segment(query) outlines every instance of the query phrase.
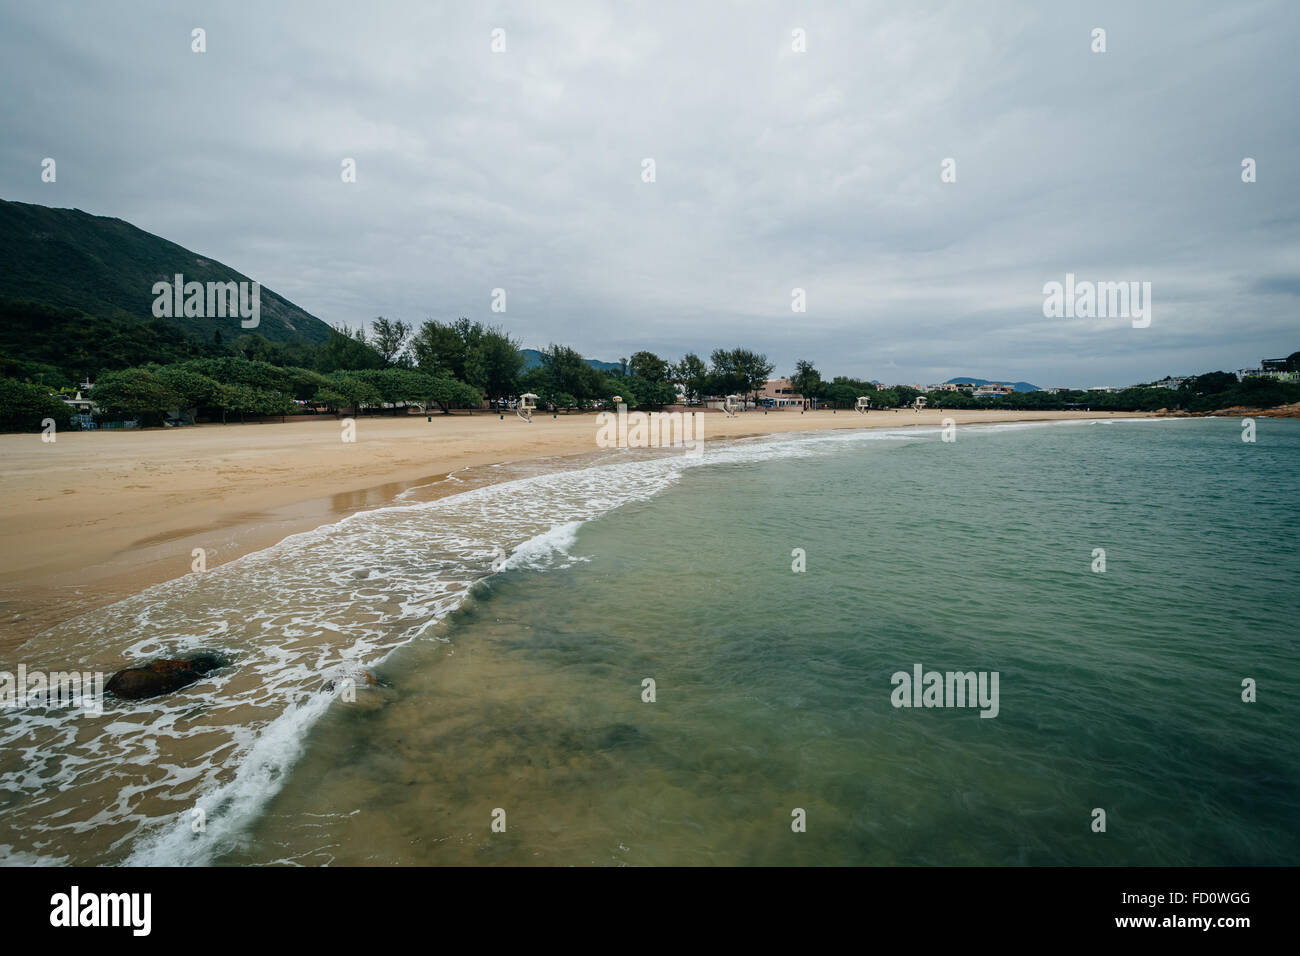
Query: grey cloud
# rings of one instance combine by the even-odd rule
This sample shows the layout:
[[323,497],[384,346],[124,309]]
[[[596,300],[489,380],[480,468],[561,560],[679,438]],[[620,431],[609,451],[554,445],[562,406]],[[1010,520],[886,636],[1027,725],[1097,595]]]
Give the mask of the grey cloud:
[[[0,196],[117,216],[247,272],[327,321],[357,324],[381,314],[415,320],[464,314],[502,323],[532,347],[559,340],[606,360],[646,346],[670,356],[740,343],[769,352],[782,372],[806,356],[827,373],[921,382],[958,373],[1056,384],[1125,383],[1174,373],[1243,366],[1298,348],[1293,306],[1300,206],[1294,171],[1300,10],[1284,0],[1241,5],[1166,2],[1140,4],[727,4],[274,4],[9,5],[1,15]],[[1071,270],[1083,278],[1151,280],[1156,315],[1149,330],[1042,318],[1041,286]],[[337,176],[343,156],[357,159],[358,183],[344,186]],[[39,183],[39,160],[59,158],[58,184]],[[487,311],[492,288],[508,289],[508,313]],[[191,27],[207,29],[208,53],[189,52]],[[1094,26],[1108,29],[1108,53],[1088,51]],[[807,289],[809,312],[790,312],[792,287]],[[1240,160],[1257,159],[1259,182],[1240,182]],[[943,158],[957,159],[958,182],[938,181]],[[507,53],[489,52],[492,28],[507,30]],[[790,51],[792,28],[807,29],[808,52]],[[657,160],[657,182],[640,182],[642,158]]]

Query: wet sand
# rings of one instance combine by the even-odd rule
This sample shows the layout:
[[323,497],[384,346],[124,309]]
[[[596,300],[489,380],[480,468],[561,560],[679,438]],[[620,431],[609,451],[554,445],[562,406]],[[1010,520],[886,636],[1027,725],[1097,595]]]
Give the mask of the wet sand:
[[[419,486],[421,501],[492,480],[488,465],[598,453],[594,414],[539,415],[530,426],[513,415],[475,414],[362,417],[356,421],[356,442],[341,441],[341,422],[331,417],[285,423],[210,425],[181,429],[60,433],[52,444],[33,434],[0,435],[0,652],[7,651],[47,627],[192,570],[194,549],[203,549],[208,569],[355,512],[387,505],[400,493]],[[944,411],[920,412],[743,412],[733,420],[717,412],[705,413],[706,440],[731,439],[781,432],[939,424],[947,416],[962,424],[1142,416],[1137,413]]]

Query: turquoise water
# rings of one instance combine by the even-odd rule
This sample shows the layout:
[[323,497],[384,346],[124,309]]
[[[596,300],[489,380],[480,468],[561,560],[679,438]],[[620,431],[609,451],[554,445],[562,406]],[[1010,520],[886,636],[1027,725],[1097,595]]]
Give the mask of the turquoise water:
[[[353,704],[335,700],[305,733],[302,754],[216,862],[476,864],[799,864],[1118,865],[1295,864],[1300,858],[1300,712],[1298,632],[1300,422],[1259,420],[1257,443],[1244,444],[1235,419],[966,428],[947,444],[936,431],[763,440],[747,455],[716,454],[590,520],[557,521],[502,571],[478,583],[460,608],[390,653],[374,671],[392,686],[364,689]],[[999,672],[999,714],[990,720],[971,708],[894,708],[890,675],[919,663],[927,670]],[[1242,679],[1257,681],[1258,702],[1242,702]],[[1093,808],[1106,810],[1106,832],[1092,832]],[[806,551],[806,573],[792,572],[794,548]],[[791,831],[795,807],[806,812],[806,832]],[[656,701],[642,701],[643,679],[655,680]],[[1093,572],[1095,548],[1105,549],[1106,571]],[[504,810],[505,832],[491,830],[495,810]]]

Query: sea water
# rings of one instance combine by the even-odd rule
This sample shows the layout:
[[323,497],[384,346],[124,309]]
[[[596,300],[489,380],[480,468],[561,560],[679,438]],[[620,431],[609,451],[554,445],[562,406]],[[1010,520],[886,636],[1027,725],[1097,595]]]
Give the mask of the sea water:
[[[709,445],[703,456],[615,454],[594,465],[529,474],[446,498],[366,512],[213,570],[158,587],[40,635],[21,651],[43,664],[128,660],[201,647],[225,650],[235,663],[209,680],[155,701],[109,703],[102,716],[33,709],[0,712],[0,856],[5,862],[614,865],[882,864],[1039,865],[1293,864],[1298,859],[1300,619],[1300,422],[1259,419],[1253,444],[1235,420],[1128,421],[961,427],[949,442],[940,428],[813,433]],[[973,707],[897,707],[896,674],[930,671],[998,675],[996,717]]]

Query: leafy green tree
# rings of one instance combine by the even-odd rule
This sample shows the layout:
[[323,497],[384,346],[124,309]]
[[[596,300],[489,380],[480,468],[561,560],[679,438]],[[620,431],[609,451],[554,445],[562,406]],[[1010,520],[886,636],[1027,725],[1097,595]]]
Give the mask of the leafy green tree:
[[64,428],[70,423],[72,412],[70,406],[50,394],[48,387],[6,379],[0,379],[0,431],[40,431],[44,428],[42,421],[53,418],[56,428]]
[[[342,408],[351,407],[355,416],[360,414],[362,406],[379,406],[383,400],[379,390],[361,374],[362,370],[339,370],[328,376],[329,385],[317,393],[315,400],[326,405],[336,411]],[[331,401],[336,397],[342,398],[341,402]]]
[[581,356],[577,351],[569,347],[552,344],[539,353],[547,392],[551,395],[562,392],[572,395],[581,402],[598,397],[605,398],[606,385],[602,377]]
[[[543,402],[555,402],[555,390],[551,387],[548,375],[544,367],[540,364],[524,370],[519,377],[519,385],[520,393],[527,392],[536,393]],[[497,396],[489,396],[494,401]]]
[[723,395],[743,392],[747,385],[747,378],[737,366],[733,350],[715,349],[710,356],[710,370],[706,389],[710,394]]
[[837,379],[823,389],[825,398],[836,408],[853,408],[857,397],[863,393],[855,386],[842,379]]
[[346,408],[348,401],[347,396],[327,384],[318,388],[311,400],[320,405],[324,405],[333,413],[337,414],[338,410]]
[[428,373],[442,372],[465,383],[486,391],[492,399],[511,397],[519,393],[520,378],[525,358],[519,353],[519,343],[499,328],[488,327],[463,317],[452,323],[443,323],[433,320],[425,322],[412,340],[411,350],[420,369]]
[[146,424],[157,424],[168,410],[180,407],[182,399],[180,395],[147,369],[136,367],[102,375],[91,391],[90,397],[103,412],[113,416],[120,415],[138,417]]
[[466,373],[463,381],[484,391],[493,396],[512,397],[519,394],[519,377],[525,361],[519,350],[520,343],[498,328],[484,328],[480,326],[471,345],[467,349]]
[[33,384],[45,386],[50,389],[70,388],[73,384],[70,378],[55,365],[12,358],[6,355],[0,354],[0,377],[15,379]]
[[799,360],[796,364],[796,369],[790,380],[797,393],[808,399],[819,398],[822,387],[821,376],[811,361]]
[[242,421],[247,413],[253,412],[257,403],[258,391],[248,385],[237,383],[221,383],[218,392],[214,397],[214,404],[222,412],[222,422],[226,422],[228,413],[237,413]]
[[669,364],[650,351],[638,351],[632,355],[628,362],[628,366],[631,377],[657,383],[665,381],[669,374]]
[[422,324],[411,340],[410,349],[420,369],[430,374],[440,372],[456,377],[463,377],[465,373],[465,344],[456,327],[452,324],[429,320]]
[[327,385],[328,381],[327,377],[318,372],[307,368],[287,367],[283,370],[287,377],[286,384],[292,397],[302,401],[310,400],[317,390]]
[[[897,390],[893,388],[885,388],[883,389],[877,389],[871,395],[872,406],[876,408],[891,408],[898,407],[902,404]],[[866,392],[858,391],[858,395],[868,394]]]
[[677,402],[677,391],[671,383],[665,380],[655,381],[632,377],[622,380],[619,386],[630,408],[634,403],[628,399],[628,392],[636,395],[635,405],[639,407],[660,407]]
[[280,357],[280,352],[276,345],[256,333],[246,333],[237,337],[233,344],[233,348],[241,357],[251,361],[259,361],[274,365]]
[[432,402],[439,405],[445,414],[449,414],[452,407],[479,408],[483,400],[482,390],[445,375],[428,376],[428,396],[424,403]]
[[710,359],[712,364],[710,388],[717,394],[742,394],[755,393],[763,388],[775,367],[764,354],[741,348],[729,350],[720,349],[712,351]]
[[287,369],[264,362],[247,360],[240,357],[228,356],[218,358],[196,359],[181,363],[180,367],[187,371],[199,374],[226,384],[243,384],[254,388],[288,393],[293,389],[296,378],[300,376],[303,370]]
[[478,406],[481,402],[481,391],[442,373],[431,375],[412,369],[388,368],[379,370],[364,370],[346,373],[349,378],[366,383],[374,389],[380,403],[392,405],[395,414],[398,406],[415,405],[426,408],[437,402],[446,413],[454,406]]
[[367,341],[364,328],[359,328],[354,331],[340,325],[332,328],[329,338],[320,348],[316,357],[316,370],[326,374],[344,370],[374,369],[382,367],[384,363],[382,356]]
[[672,379],[675,383],[681,384],[685,389],[689,400],[699,401],[703,399],[709,382],[709,375],[708,368],[700,357],[693,353],[687,353],[676,365],[673,370]]
[[147,369],[178,396],[178,408],[194,408],[218,406],[217,398],[220,393],[221,384],[216,380],[179,364],[177,365],[152,366]]
[[28,369],[16,375],[6,370],[5,376],[27,378],[57,387],[59,383],[42,366],[56,369],[69,385],[85,378],[97,379],[105,371],[119,370],[151,362],[170,363],[195,357],[227,353],[226,347],[198,337],[162,319],[145,320],[121,311],[101,315],[22,299],[0,298],[0,352],[11,362],[25,363]]
[[896,397],[895,405],[903,407],[907,407],[913,405],[915,401],[922,393],[918,389],[903,385],[894,386],[892,390]]
[[743,379],[743,391],[755,394],[762,389],[773,373],[775,366],[764,354],[745,349],[738,348],[733,351],[733,360],[735,367]]
[[315,369],[321,346],[299,341],[273,343],[275,348],[275,356],[266,360],[273,364],[281,366],[310,369]]
[[385,366],[392,366],[398,363],[399,359],[404,353],[413,330],[411,326],[399,320],[390,320],[381,316],[371,322],[371,345],[377,351]]
[[1235,374],[1221,371],[1217,371],[1196,376],[1183,384],[1182,388],[1194,395],[1210,395],[1228,391],[1236,387],[1238,383]]
[[1188,410],[1195,412],[1213,411],[1238,406],[1257,408],[1271,408],[1300,401],[1300,384],[1281,382],[1271,378],[1248,377],[1239,383],[1235,382],[1224,391],[1193,396],[1187,403]]
[[595,385],[591,387],[587,397],[611,408],[615,405],[614,398],[618,397],[630,408],[635,407],[640,403],[637,390],[650,384],[636,381],[629,377],[616,374],[602,374],[597,372]]

